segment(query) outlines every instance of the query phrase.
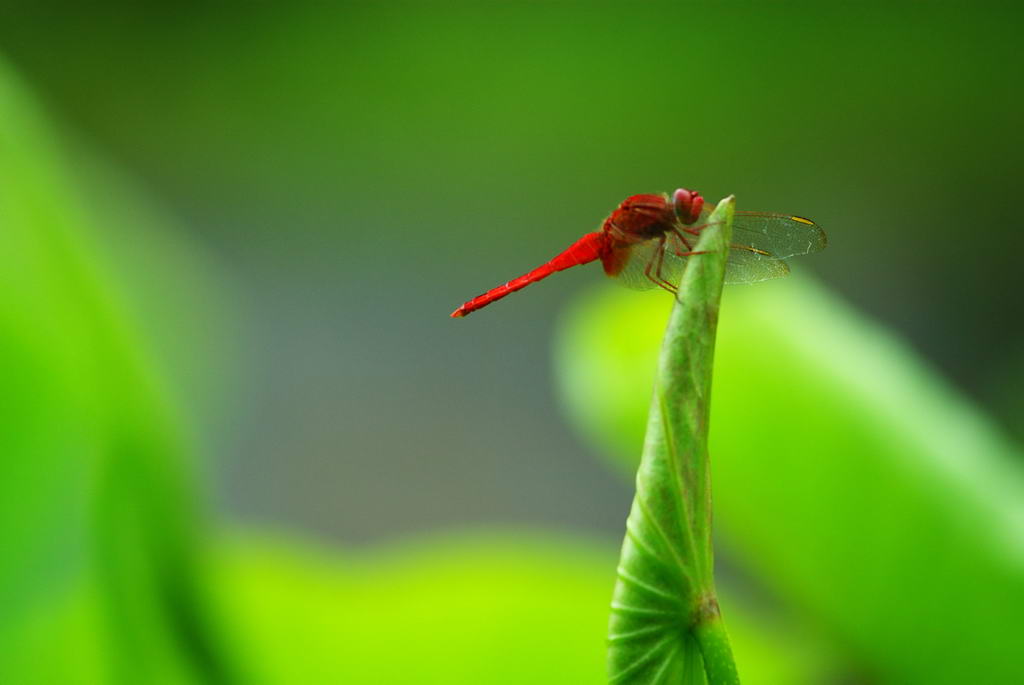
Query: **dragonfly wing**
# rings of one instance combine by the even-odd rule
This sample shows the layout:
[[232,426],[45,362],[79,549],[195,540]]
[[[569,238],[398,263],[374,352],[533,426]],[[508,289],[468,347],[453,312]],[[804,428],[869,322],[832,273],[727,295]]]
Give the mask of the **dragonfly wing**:
[[[752,283],[783,277],[789,273],[788,264],[766,251],[736,242],[735,234],[726,265],[725,282],[729,284]],[[660,271],[662,277],[674,286],[679,286],[687,259],[701,259],[702,255],[686,255],[696,247],[696,238],[685,231],[677,233],[668,233],[666,241]],[[657,274],[657,251],[659,241],[653,240],[643,244],[655,261],[655,266],[650,270],[652,274]]]
[[673,235],[669,234],[663,242],[656,238],[616,248],[615,262],[618,268],[617,272],[606,271],[623,285],[635,290],[647,290],[668,285],[674,288],[678,286],[687,257],[678,256],[689,250]]
[[[789,273],[789,268],[783,259],[820,250],[826,245],[825,233],[813,222],[797,217],[759,212],[736,212],[733,229],[733,241],[726,267],[725,282],[730,284],[758,282],[783,277]],[[664,243],[658,238],[622,246],[615,258],[615,272],[608,271],[623,284],[633,289],[645,290],[657,287],[662,283],[678,288],[687,259],[700,257],[686,255],[694,249],[700,233],[705,226],[699,225],[666,233]]]
[[776,259],[785,259],[790,257],[808,254],[822,250],[827,244],[826,236],[822,229],[811,220],[796,216],[765,212],[757,212],[735,211],[732,240],[735,244],[750,247],[769,254]]
[[730,284],[753,283],[783,277],[789,273],[789,268],[785,262],[770,255],[764,254],[760,251],[750,250],[734,244],[730,252],[726,266],[725,283]]

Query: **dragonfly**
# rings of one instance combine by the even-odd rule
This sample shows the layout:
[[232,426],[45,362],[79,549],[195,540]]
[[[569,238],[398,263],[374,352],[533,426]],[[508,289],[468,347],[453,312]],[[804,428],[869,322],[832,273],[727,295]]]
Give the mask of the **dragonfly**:
[[[693,250],[702,231],[708,227],[711,210],[698,192],[680,188],[672,194],[639,194],[628,197],[604,220],[600,230],[586,234],[547,263],[465,302],[449,316],[456,318],[463,317],[559,271],[600,260],[606,274],[628,287],[639,290],[661,288],[676,295],[686,261],[703,253]],[[800,216],[760,211],[735,211],[732,236],[725,276],[725,283],[750,283],[782,277],[790,272],[785,259],[822,250],[827,244],[826,234],[814,221]]]

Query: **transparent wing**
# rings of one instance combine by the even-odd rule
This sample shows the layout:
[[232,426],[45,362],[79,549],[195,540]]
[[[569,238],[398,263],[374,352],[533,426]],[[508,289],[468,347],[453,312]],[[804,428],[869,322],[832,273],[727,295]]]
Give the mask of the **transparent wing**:
[[[692,250],[693,242],[687,238],[686,243],[670,233],[666,238],[663,247],[660,240],[656,239],[617,248],[614,255],[605,262],[605,271],[626,287],[636,290],[647,290],[660,287],[670,290],[678,288],[687,259],[700,258],[700,255],[685,256]],[[783,277],[790,272],[785,262],[761,251],[733,244],[726,266],[725,282],[731,284],[758,282]]]
[[[819,251],[827,245],[827,238],[821,228],[812,221],[801,217],[774,213],[737,211],[734,219],[732,248],[727,263],[725,282],[730,284],[758,282],[783,277],[789,273],[789,268],[783,259]],[[687,259],[700,257],[689,255],[705,225],[683,226],[679,233],[667,232],[663,241],[658,238],[619,247],[605,265],[606,273],[618,278],[622,284],[632,289],[643,290],[659,287],[674,289],[678,287]]]
[[822,250],[827,245],[827,239],[823,230],[811,220],[796,216],[774,213],[735,211],[732,240],[735,244],[751,247],[769,254],[777,259],[785,259],[790,257],[808,254]]
[[[732,249],[727,264],[726,283],[751,283],[782,277],[789,273],[789,267],[781,260],[823,250],[827,243],[827,237],[823,230],[811,220],[801,217],[779,213],[744,211],[736,211],[733,224]],[[682,229],[685,237],[695,240],[704,226],[699,225]]]
[[785,262],[772,256],[734,244],[730,252],[726,267],[725,284],[753,283],[783,277],[789,273],[789,268]]
[[635,290],[647,290],[659,287],[674,290],[678,287],[686,261],[689,257],[683,255],[691,249],[674,234],[668,233],[663,241],[658,238],[619,247],[614,250],[611,258],[605,261],[605,271],[609,276],[613,276],[625,286]]

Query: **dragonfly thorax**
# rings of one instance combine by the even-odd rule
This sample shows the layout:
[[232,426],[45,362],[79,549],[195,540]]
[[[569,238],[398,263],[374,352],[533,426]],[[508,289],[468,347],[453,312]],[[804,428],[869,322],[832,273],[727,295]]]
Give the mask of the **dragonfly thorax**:
[[659,237],[669,230],[677,221],[667,194],[641,194],[631,196],[622,202],[619,206],[606,220],[604,226],[605,232],[617,242],[629,244]]

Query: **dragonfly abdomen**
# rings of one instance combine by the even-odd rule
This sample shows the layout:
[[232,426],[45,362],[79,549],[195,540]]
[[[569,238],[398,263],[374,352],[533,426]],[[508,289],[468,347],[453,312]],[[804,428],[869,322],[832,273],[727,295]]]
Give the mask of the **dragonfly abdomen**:
[[463,317],[485,306],[546,277],[558,271],[591,262],[601,258],[605,251],[607,243],[607,235],[601,231],[586,234],[565,250],[548,262],[515,279],[494,288],[468,301],[455,310],[450,316],[456,318]]

